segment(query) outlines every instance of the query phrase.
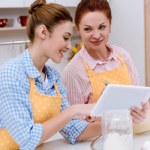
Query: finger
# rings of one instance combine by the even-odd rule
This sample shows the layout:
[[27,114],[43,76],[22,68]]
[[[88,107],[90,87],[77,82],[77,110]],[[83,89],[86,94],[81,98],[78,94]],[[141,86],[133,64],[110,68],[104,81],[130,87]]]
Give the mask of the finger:
[[131,111],[130,113],[132,118],[133,123],[137,123],[135,124],[140,123],[141,123],[142,120],[136,117],[136,114],[135,116],[134,112]]
[[147,112],[147,110],[148,110],[150,106],[149,107],[149,102],[144,103],[146,102],[142,102],[142,110],[143,112]]
[[87,98],[87,102],[86,100],[85,104],[92,103],[93,98],[93,94],[94,93],[90,92]]
[[147,117],[146,116],[146,112],[148,111],[142,111],[142,109],[140,109],[137,107],[133,107],[131,108],[134,113],[142,117],[143,118]]
[[140,113],[141,112],[137,112],[137,109],[132,108],[131,112],[130,113],[132,117],[133,118],[137,119],[141,121],[143,121],[145,119],[145,115]]
[[133,123],[138,124],[142,122],[136,118],[132,118]]

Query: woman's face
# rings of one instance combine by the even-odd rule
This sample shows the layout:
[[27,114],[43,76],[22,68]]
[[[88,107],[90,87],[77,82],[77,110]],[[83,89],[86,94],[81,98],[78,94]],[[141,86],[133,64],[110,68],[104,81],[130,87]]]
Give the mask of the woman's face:
[[53,31],[50,35],[45,42],[45,47],[46,55],[52,60],[56,63],[60,63],[62,58],[63,58],[63,53],[64,53],[69,49],[71,49],[71,38],[73,30],[73,27],[72,22],[68,21],[62,23],[61,24],[56,26]]
[[104,13],[99,11],[94,11],[96,12],[89,12],[82,16],[80,23],[78,27],[78,29],[79,35],[80,35],[85,46],[88,51],[96,51],[104,48],[106,44],[108,41],[110,30],[111,25],[109,20]]

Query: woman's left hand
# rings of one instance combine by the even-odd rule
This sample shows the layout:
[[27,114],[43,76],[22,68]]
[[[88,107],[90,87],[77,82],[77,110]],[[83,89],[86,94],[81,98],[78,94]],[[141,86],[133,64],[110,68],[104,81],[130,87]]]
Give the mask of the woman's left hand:
[[135,107],[131,107],[130,112],[130,113],[132,117],[133,123],[142,123],[140,122],[144,121],[145,117],[146,119],[147,113],[147,112],[150,106],[149,107],[149,102],[142,102],[141,106],[143,107],[141,108]]
[[87,116],[86,119],[87,122],[92,122],[90,123],[97,121],[101,121],[101,117],[95,117]]

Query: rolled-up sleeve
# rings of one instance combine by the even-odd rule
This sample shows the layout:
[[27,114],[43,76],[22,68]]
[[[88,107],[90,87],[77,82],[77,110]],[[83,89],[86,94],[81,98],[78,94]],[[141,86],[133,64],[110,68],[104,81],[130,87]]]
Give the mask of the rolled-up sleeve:
[[[82,120],[82,121],[77,119],[77,117],[75,117],[59,132],[63,135],[61,136],[64,136],[66,140],[70,142],[71,144],[75,144],[78,143],[76,139],[80,134],[84,131],[88,124],[86,121]],[[66,95],[66,89],[60,80],[59,82],[58,80],[58,85],[61,92],[62,98],[63,96],[62,100],[61,111],[62,111],[68,107],[70,106],[67,100]]]
[[16,142],[20,145],[20,149],[23,150],[32,150],[36,148],[39,143],[43,133],[43,128],[41,124],[35,123],[34,122],[32,118],[32,114],[31,109],[29,97],[27,89],[27,87],[30,86],[26,84],[29,84],[27,78],[25,81],[25,77],[21,78],[22,74],[19,74],[19,70],[17,73],[17,68],[15,73],[12,69],[13,68],[8,68],[5,70],[4,68],[0,73],[0,84],[1,82],[0,91],[0,110],[1,126],[2,128],[6,128],[9,133]]

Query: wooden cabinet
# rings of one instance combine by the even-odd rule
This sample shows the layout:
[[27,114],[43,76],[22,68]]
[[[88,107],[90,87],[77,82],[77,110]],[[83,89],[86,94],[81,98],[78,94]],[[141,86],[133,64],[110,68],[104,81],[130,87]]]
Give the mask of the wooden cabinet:
[[144,1],[145,3],[145,58],[146,60],[145,61],[146,65],[145,69],[146,67],[146,85],[149,86],[150,86],[150,0],[146,0]]

